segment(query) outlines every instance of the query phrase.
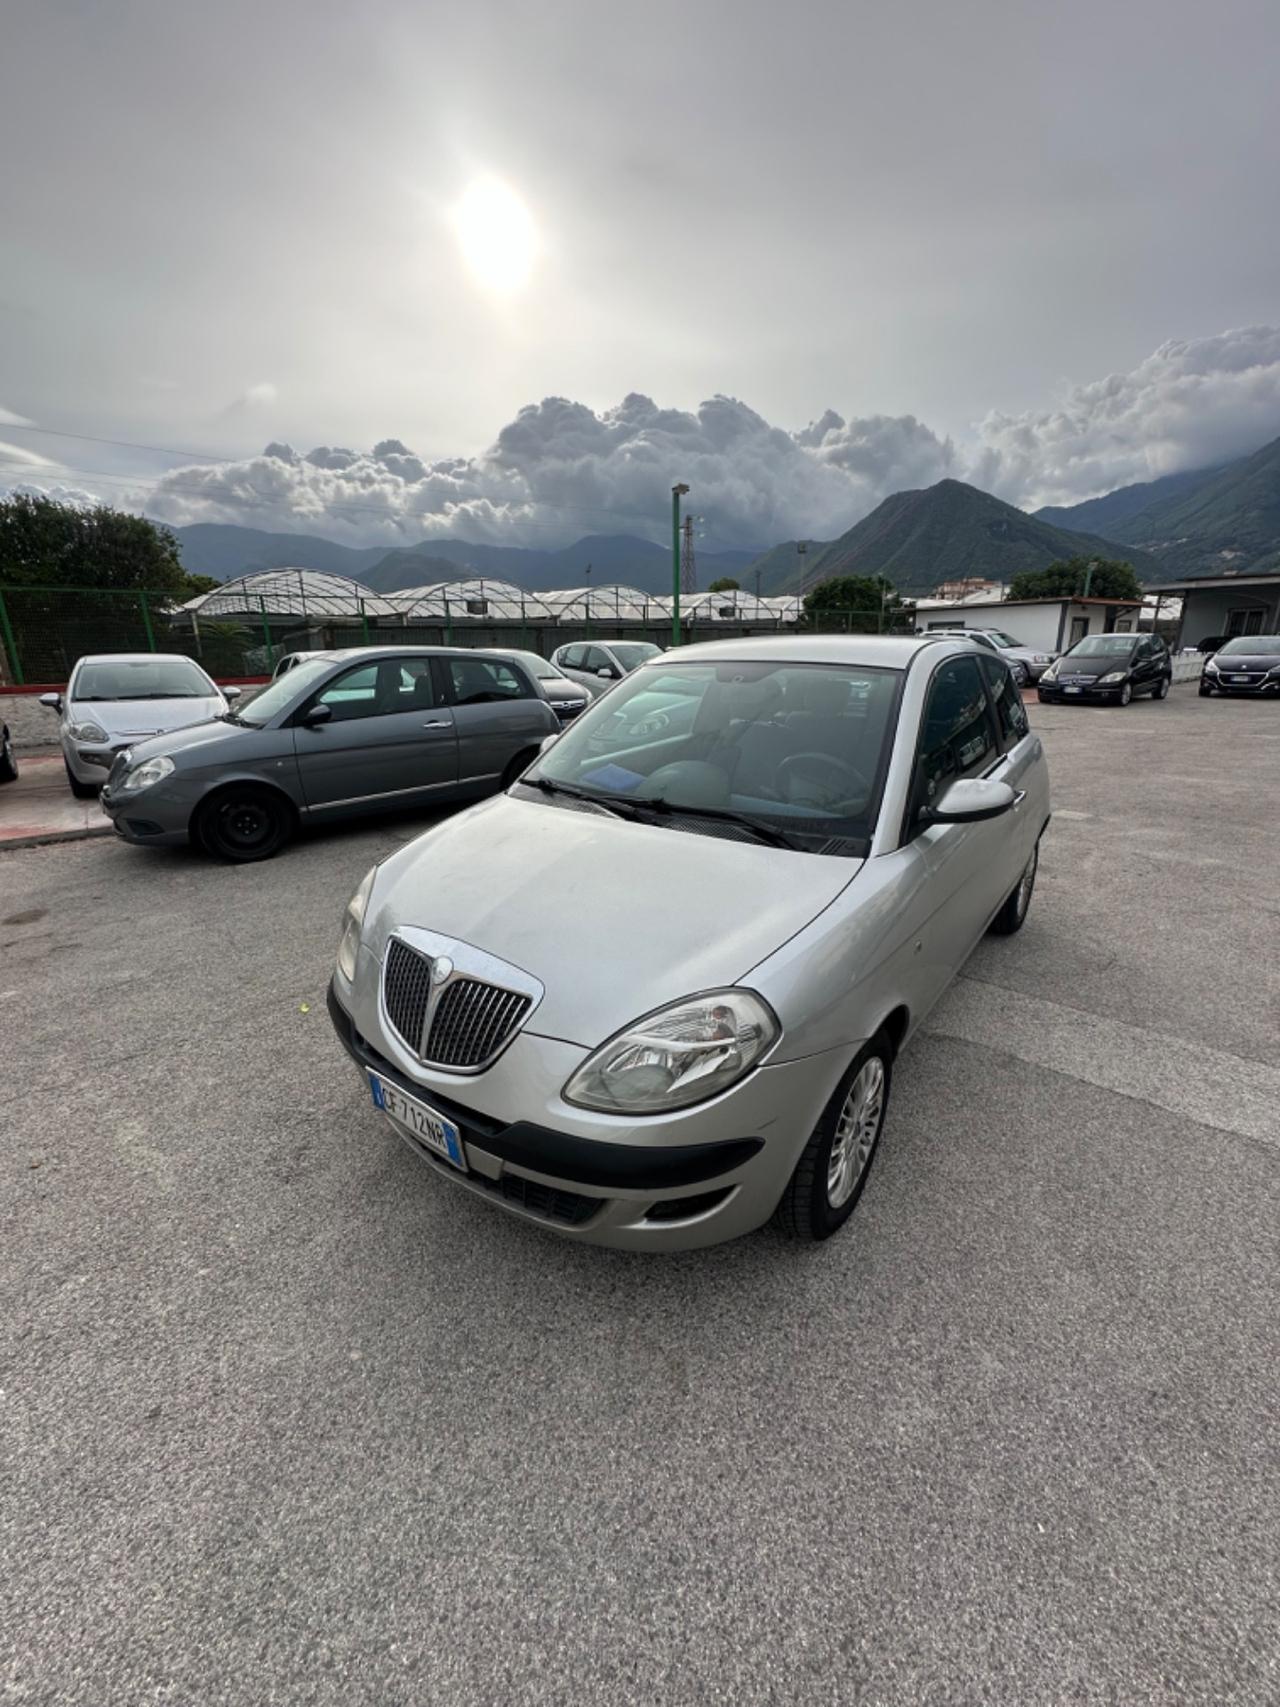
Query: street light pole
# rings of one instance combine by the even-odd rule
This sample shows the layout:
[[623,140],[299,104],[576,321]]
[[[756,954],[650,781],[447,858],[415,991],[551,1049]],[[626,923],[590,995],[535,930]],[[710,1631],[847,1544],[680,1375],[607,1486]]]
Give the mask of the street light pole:
[[672,493],[672,645],[677,648],[681,643],[680,583],[681,578],[680,499],[690,491],[688,484],[680,483],[673,486]]
[[1090,587],[1094,570],[1099,566],[1098,561],[1095,559],[1090,561],[1087,567],[1082,597],[1087,599],[1090,594]]

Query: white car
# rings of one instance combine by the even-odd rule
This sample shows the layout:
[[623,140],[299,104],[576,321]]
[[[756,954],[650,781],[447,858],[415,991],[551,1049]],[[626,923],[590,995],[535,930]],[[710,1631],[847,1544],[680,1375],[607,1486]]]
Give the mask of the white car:
[[117,753],[139,741],[222,716],[241,694],[239,687],[220,689],[197,663],[182,655],[144,653],[83,656],[75,665],[65,693],[41,694],[41,703],[60,713],[59,733],[69,785],[78,798],[94,797],[106,780]]
[[1042,651],[1024,645],[1006,632],[992,628],[977,628],[958,623],[944,627],[931,627],[930,633],[954,633],[965,636],[1003,656],[1019,686],[1037,682],[1059,654]]
[[619,680],[660,654],[660,648],[652,642],[614,640],[579,642],[560,647],[552,655],[551,662],[561,674],[585,686],[592,697],[597,697]]

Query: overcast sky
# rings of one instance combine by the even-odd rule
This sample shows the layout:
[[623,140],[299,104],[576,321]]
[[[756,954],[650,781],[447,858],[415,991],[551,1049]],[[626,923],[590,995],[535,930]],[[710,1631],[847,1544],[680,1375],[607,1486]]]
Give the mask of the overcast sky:
[[966,0],[683,1],[539,0],[428,6],[399,0],[221,0],[213,7],[148,0],[8,0],[0,93],[0,483],[20,477],[123,497],[131,480],[180,462],[35,432],[14,423],[249,460],[171,479],[154,504],[163,513],[382,539],[446,529],[504,537],[637,530],[676,479],[688,479],[723,544],[840,531],[889,490],[957,473],[1024,504],[1080,498],[1119,483],[1247,450],[1280,432],[1280,131],[1275,90],[1280,24],[1276,0]]

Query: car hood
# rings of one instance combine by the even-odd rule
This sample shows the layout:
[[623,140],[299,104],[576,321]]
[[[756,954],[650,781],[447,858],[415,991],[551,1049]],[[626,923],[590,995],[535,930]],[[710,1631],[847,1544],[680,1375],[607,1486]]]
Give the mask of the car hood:
[[159,756],[173,756],[193,765],[236,762],[237,757],[252,758],[270,756],[265,749],[277,747],[290,751],[291,732],[259,729],[229,722],[220,717],[214,717],[195,725],[131,743],[131,763]]
[[1059,660],[1059,675],[1065,677],[1079,677],[1095,679],[1117,671],[1127,673],[1133,668],[1134,660],[1127,656],[1106,658],[1092,656],[1077,658],[1067,655]]
[[1236,670],[1247,671],[1270,670],[1280,666],[1280,653],[1273,652],[1232,654],[1226,655],[1219,651],[1212,660],[1222,672],[1229,673]]
[[858,874],[862,860],[801,853],[635,823],[581,810],[499,796],[438,825],[383,863],[375,890],[366,939],[380,958],[392,928],[408,924],[446,935],[507,961],[542,981],[546,993],[527,1029],[591,1048],[648,1011],[692,993],[732,985],[824,910]]
[[225,709],[220,697],[207,696],[199,698],[148,699],[112,701],[75,701],[70,709],[70,722],[94,721],[113,739],[144,739],[155,734],[180,729],[215,717]]
[[581,684],[562,677],[553,680],[543,678],[540,684],[547,698],[552,702],[568,700],[580,701],[585,697]]

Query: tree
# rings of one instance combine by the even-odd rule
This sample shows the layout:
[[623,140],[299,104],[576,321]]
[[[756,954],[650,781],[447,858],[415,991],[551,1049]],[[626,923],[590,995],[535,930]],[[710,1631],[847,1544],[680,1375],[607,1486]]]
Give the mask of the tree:
[[712,582],[707,591],[714,593],[740,590],[740,582],[731,576],[723,576]]
[[893,627],[904,607],[892,583],[885,577],[836,576],[821,582],[804,596],[805,622],[814,627],[847,631],[876,633]]
[[1024,572],[1014,576],[1009,586],[1008,596],[1010,600],[1082,596],[1087,580],[1090,597],[1140,601],[1144,593],[1132,567],[1127,561],[1086,558],[1079,555],[1068,560],[1058,560],[1042,571]]
[[86,508],[57,502],[42,495],[14,494],[0,501],[0,587],[70,587],[111,591],[146,590],[186,600],[196,592],[182,566],[177,539],[169,530],[150,521],[103,505]]

